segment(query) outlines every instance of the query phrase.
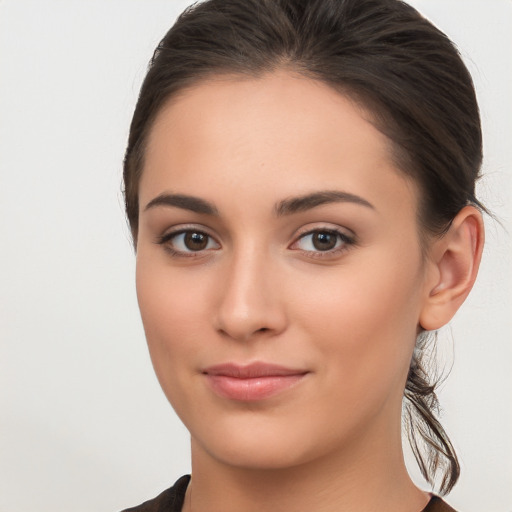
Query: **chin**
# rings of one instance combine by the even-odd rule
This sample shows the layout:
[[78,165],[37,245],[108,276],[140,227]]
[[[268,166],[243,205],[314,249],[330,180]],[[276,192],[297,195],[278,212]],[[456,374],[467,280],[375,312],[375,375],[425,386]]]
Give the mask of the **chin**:
[[295,467],[308,462],[330,452],[336,443],[325,443],[325,436],[322,444],[318,442],[319,436],[298,421],[263,415],[259,417],[244,418],[244,421],[225,418],[214,423],[207,430],[191,431],[193,452],[206,454],[219,463],[237,468],[251,470],[279,470]]
[[305,453],[298,452],[296,447],[291,447],[287,444],[278,442],[281,440],[274,438],[270,444],[260,438],[256,441],[244,441],[230,436],[221,443],[217,443],[213,448],[209,447],[205,448],[209,455],[217,461],[225,465],[247,470],[281,470],[296,466],[307,461],[308,458]]

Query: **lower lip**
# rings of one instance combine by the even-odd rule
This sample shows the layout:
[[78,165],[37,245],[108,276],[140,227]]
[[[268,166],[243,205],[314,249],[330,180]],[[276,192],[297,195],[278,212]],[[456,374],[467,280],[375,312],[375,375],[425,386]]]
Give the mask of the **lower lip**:
[[272,397],[296,385],[306,374],[301,374],[270,376],[265,376],[249,378],[239,378],[221,375],[207,375],[206,376],[212,390],[222,397],[233,400],[244,401],[257,401]]

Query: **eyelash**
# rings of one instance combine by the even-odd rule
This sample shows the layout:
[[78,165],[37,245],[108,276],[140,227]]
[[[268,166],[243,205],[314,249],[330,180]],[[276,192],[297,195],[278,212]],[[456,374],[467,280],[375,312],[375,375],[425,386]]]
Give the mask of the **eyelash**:
[[296,245],[307,237],[317,234],[326,234],[333,235],[337,238],[335,247],[326,251],[316,250],[300,250],[309,257],[318,259],[335,257],[343,253],[356,243],[356,240],[354,236],[350,236],[344,232],[333,228],[323,228],[318,228],[312,229],[300,234],[295,242],[294,241],[291,247]]
[[215,239],[210,235],[204,231],[190,227],[191,228],[184,228],[174,231],[169,232],[157,238],[156,244],[164,246],[165,250],[173,257],[194,258],[204,256],[204,251],[209,249],[205,249],[197,251],[187,251],[177,250],[172,247],[170,243],[173,239],[180,235],[191,233],[198,234],[206,236],[210,241]]
[[[318,250],[299,250],[309,257],[318,259],[323,258],[335,257],[346,251],[352,246],[356,244],[356,240],[354,236],[350,236],[339,230],[331,228],[316,228],[300,234],[295,242],[289,247],[292,247],[309,236],[322,233],[337,236],[336,246],[332,249],[324,251]],[[169,232],[157,238],[156,244],[163,246],[168,253],[173,257],[180,258],[195,258],[204,256],[204,251],[212,250],[207,248],[196,251],[191,250],[187,251],[177,250],[169,244],[173,239],[180,235],[191,233],[197,234],[205,236],[210,240],[214,240],[214,238],[206,232],[199,229],[188,228],[184,228],[176,231]],[[340,241],[341,245],[337,246]]]

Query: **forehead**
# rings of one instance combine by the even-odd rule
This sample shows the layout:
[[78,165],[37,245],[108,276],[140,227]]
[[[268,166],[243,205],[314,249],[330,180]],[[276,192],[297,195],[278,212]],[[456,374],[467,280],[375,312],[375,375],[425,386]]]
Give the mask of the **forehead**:
[[390,141],[374,127],[365,111],[349,98],[320,82],[283,72],[257,78],[221,77],[202,82],[171,99],[157,116],[149,136],[141,185],[141,206],[163,191],[188,193],[194,188],[196,194],[215,201],[214,193],[230,191],[238,195],[259,193],[275,200],[317,189],[341,188],[348,192],[372,197],[377,203],[383,196],[402,202],[406,195],[411,207],[415,211],[415,187],[397,168],[393,160]]

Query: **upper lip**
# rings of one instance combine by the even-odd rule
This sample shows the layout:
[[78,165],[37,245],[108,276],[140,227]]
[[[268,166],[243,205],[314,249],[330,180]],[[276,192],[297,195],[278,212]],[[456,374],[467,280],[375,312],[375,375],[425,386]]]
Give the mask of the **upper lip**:
[[226,363],[212,366],[205,368],[201,373],[214,376],[223,376],[244,379],[275,376],[280,376],[301,375],[307,373],[307,370],[286,367],[274,364],[261,362],[250,363],[252,364],[243,365],[232,363]]

